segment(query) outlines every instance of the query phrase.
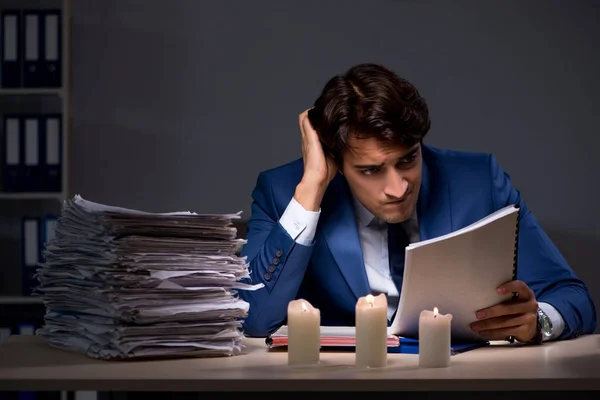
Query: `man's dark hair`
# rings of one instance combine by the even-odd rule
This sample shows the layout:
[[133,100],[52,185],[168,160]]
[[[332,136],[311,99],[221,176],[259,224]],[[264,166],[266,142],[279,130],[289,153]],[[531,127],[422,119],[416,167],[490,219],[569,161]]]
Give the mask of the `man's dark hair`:
[[348,140],[352,134],[356,138],[374,138],[387,146],[403,145],[410,146],[422,141],[430,128],[430,122],[427,104],[413,85],[387,68],[376,64],[360,64],[351,68],[343,75],[336,76],[329,80],[308,114],[309,121],[318,134],[323,146],[325,154],[333,158],[338,165],[342,166],[342,155],[348,148]]

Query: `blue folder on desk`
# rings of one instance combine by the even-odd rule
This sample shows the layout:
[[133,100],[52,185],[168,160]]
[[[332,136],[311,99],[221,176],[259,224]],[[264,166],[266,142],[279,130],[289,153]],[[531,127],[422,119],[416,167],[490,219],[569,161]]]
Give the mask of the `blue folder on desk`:
[[[321,326],[320,333],[321,351],[333,351],[344,352],[346,351],[355,352],[355,327],[328,327]],[[419,341],[415,339],[400,337],[393,335],[389,335],[387,340],[388,346],[387,345],[388,353],[419,354]],[[287,347],[288,341],[288,327],[284,325],[264,340],[266,344],[271,349]],[[462,353],[489,345],[489,342],[484,341],[480,342],[463,342],[451,344],[451,356]]]
[[[405,338],[401,338],[398,346],[388,346],[388,353],[419,354],[419,349],[418,340],[414,339]],[[455,355],[479,348],[484,347],[490,344],[490,343],[486,341],[484,342],[462,343],[452,343],[450,349],[451,355]],[[352,348],[351,350],[353,351],[356,349]]]

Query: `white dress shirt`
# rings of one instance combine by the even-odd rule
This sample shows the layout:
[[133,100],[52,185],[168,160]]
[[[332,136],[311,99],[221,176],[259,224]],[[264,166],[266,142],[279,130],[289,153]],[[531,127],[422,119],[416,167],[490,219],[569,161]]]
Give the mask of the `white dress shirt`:
[[[354,208],[357,221],[358,233],[363,255],[366,272],[373,295],[377,295],[381,293],[386,293],[388,300],[388,319],[391,319],[397,307],[399,300],[399,295],[391,276],[389,269],[387,230],[386,224],[377,218],[364,207],[359,201],[354,198]],[[297,243],[304,245],[310,245],[314,238],[321,210],[315,212],[305,210],[293,197],[280,219],[280,224]],[[539,307],[548,315],[552,322],[553,330],[552,336],[547,341],[558,337],[564,328],[564,322],[560,314],[554,307],[547,303],[540,302]],[[420,241],[417,213],[416,212],[408,220],[402,223],[411,244]]]

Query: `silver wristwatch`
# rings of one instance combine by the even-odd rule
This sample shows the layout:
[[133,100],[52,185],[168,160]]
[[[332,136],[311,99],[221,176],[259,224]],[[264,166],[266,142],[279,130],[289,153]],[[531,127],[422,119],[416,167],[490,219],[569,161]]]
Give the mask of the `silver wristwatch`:
[[548,315],[540,308],[538,307],[537,313],[538,321],[538,325],[541,332],[542,341],[546,340],[550,338],[553,332],[553,327],[552,322]]

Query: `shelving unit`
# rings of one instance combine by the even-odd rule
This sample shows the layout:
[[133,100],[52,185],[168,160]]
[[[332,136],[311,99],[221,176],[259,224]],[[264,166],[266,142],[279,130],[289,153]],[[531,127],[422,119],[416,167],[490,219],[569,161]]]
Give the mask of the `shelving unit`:
[[[60,99],[62,105],[61,109],[62,121],[61,127],[62,149],[62,191],[58,193],[11,192],[9,193],[0,191],[0,200],[21,200],[44,199],[62,201],[68,198],[70,194],[69,153],[70,134],[72,126],[71,107],[71,97],[72,93],[71,84],[71,50],[72,0],[61,0],[62,16],[61,32],[62,42],[62,87],[58,88],[0,88],[0,97],[15,96],[52,96]],[[36,2],[44,7],[43,2]]]
[[0,304],[7,305],[12,304],[16,305],[21,304],[42,304],[42,300],[40,297],[32,296],[0,296]]
[[6,88],[0,88],[0,96],[16,96],[14,95],[23,96],[56,96],[62,98],[64,97],[63,90],[59,88],[30,88],[18,88],[14,89]]
[[[10,0],[2,3],[3,8],[62,8],[61,33],[62,37],[61,50],[62,86],[58,88],[0,88],[0,100],[4,102],[8,99],[21,99],[50,98],[59,99],[62,118],[61,131],[61,157],[62,175],[60,192],[0,192],[0,218],[4,210],[20,210],[27,207],[42,208],[47,207],[50,203],[55,209],[59,209],[62,202],[71,196],[70,157],[70,142],[73,123],[71,112],[72,107],[71,68],[71,48],[72,8],[73,0]],[[0,327],[4,324],[13,325],[23,323],[35,323],[38,327],[43,321],[45,308],[41,298],[37,296],[24,296],[15,294],[16,290],[5,293],[0,290]],[[15,269],[20,275],[21,265],[5,260],[3,251],[0,260],[0,279],[4,279],[8,269]],[[60,399],[75,398],[82,397],[78,392],[70,393],[64,391],[56,393]],[[92,392],[83,392],[89,398],[96,398],[96,394]]]
[[0,200],[56,200],[61,201],[64,197],[64,193],[60,192],[26,192],[8,193],[4,193],[0,192]]
[[21,258],[14,234],[17,230],[14,225],[19,217],[19,213],[31,213],[52,209],[58,212],[63,201],[70,197],[70,146],[72,126],[71,52],[72,0],[19,0],[2,2],[1,7],[5,9],[36,9],[61,8],[61,87],[51,88],[10,88],[0,87],[0,101],[5,109],[0,110],[2,114],[7,113],[9,108],[16,108],[28,113],[30,104],[44,105],[51,104],[56,111],[61,113],[61,192],[5,192],[0,188],[0,222],[6,223],[5,231],[0,239],[1,258],[0,263],[0,279],[11,281],[0,286],[0,305],[10,306],[43,304],[40,298],[19,295],[16,276],[21,273],[21,266],[17,260]]

